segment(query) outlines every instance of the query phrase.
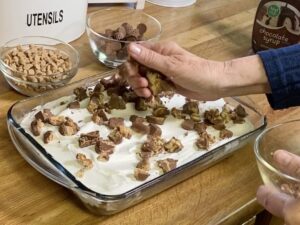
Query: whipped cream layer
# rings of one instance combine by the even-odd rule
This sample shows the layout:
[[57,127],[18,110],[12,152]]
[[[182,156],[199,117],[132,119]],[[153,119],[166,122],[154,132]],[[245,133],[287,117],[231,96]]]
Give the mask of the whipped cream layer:
[[[132,138],[128,140],[124,138],[121,144],[117,145],[114,152],[110,157],[109,161],[104,162],[96,159],[98,155],[95,151],[95,146],[80,148],[78,142],[81,133],[86,133],[98,130],[102,138],[106,139],[111,130],[103,125],[98,125],[91,121],[91,115],[86,108],[88,104],[89,98],[80,102],[81,109],[71,109],[67,108],[67,104],[75,100],[75,96],[67,96],[37,107],[31,112],[25,115],[21,125],[25,130],[30,135],[58,162],[62,165],[81,182],[90,189],[101,194],[110,195],[115,195],[122,194],[152,179],[162,175],[162,171],[157,166],[155,161],[168,158],[177,159],[177,168],[182,165],[201,156],[209,151],[238,137],[253,130],[253,126],[247,118],[245,123],[241,124],[234,124],[230,122],[226,124],[226,128],[233,132],[233,137],[229,139],[219,140],[219,132],[210,126],[207,128],[207,132],[213,136],[215,136],[217,141],[208,150],[200,150],[196,147],[195,143],[199,136],[195,131],[187,131],[181,128],[182,119],[177,119],[169,115],[163,125],[159,125],[162,131],[162,138],[168,140],[173,137],[179,138],[184,147],[180,152],[174,153],[163,153],[150,158],[150,176],[144,181],[138,181],[133,177],[134,170],[139,160],[138,152],[140,151],[141,146],[146,140],[147,136],[133,132]],[[32,134],[30,127],[31,122],[34,120],[34,116],[38,111],[44,109],[50,109],[54,115],[65,116],[69,117],[80,126],[80,131],[73,136],[63,136],[58,132],[58,128],[47,123],[42,129],[42,134],[37,137]],[[125,119],[125,126],[130,127],[131,125],[129,118],[133,114],[144,117],[151,114],[150,110],[145,112],[135,111],[133,103],[127,103],[126,110],[112,110],[112,114],[107,114],[108,117],[121,117]],[[85,171],[83,177],[76,177],[76,173],[82,168],[76,159],[76,153],[82,153],[93,161],[93,168]],[[162,99],[165,106],[171,109],[172,107],[181,108],[186,101],[184,96],[175,94],[171,99],[165,98]],[[220,100],[202,103],[199,103],[199,108],[202,115],[205,110],[218,108],[220,111],[226,102],[222,98]],[[43,143],[43,134],[50,130],[54,132],[54,140],[48,144]],[[62,101],[66,104],[61,105]]]

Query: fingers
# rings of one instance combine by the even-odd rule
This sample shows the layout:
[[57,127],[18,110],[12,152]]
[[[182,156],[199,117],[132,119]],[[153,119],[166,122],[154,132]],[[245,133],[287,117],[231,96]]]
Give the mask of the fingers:
[[129,85],[134,89],[140,88],[144,88],[148,87],[148,82],[146,78],[139,76],[131,76],[127,78]]
[[273,156],[274,160],[281,171],[291,176],[298,177],[300,177],[300,157],[284,150],[276,150]]
[[135,91],[135,92],[138,96],[146,98],[150,97],[152,95],[150,90],[147,88],[138,88],[133,90]]
[[289,202],[293,200],[292,197],[280,192],[274,188],[269,186],[260,186],[257,192],[257,201],[267,210],[274,215],[279,217],[282,218],[284,217],[284,210],[286,206]]
[[158,53],[144,46],[133,43],[130,43],[128,49],[130,56],[140,63],[146,66],[161,72],[165,75],[169,67],[168,66],[168,60],[167,56]]

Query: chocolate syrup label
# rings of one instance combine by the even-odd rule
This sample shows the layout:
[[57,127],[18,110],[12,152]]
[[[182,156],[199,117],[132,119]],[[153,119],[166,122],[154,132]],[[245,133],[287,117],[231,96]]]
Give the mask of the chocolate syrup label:
[[299,43],[300,39],[300,0],[275,1],[271,1],[263,0],[260,4],[258,9],[254,23],[253,33],[252,40],[252,45],[255,52],[257,51],[264,50],[271,48],[278,48],[283,47],[294,44]]

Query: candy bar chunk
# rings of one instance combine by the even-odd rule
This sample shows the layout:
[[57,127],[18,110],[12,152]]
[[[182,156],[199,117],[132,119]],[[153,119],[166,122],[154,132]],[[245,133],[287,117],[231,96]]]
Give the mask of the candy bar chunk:
[[121,126],[117,126],[117,128],[119,132],[122,136],[123,137],[127,139],[130,139],[132,136],[132,130],[129,128],[122,125]]
[[149,88],[153,95],[156,96],[162,93],[167,92],[173,92],[174,89],[172,84],[168,81],[164,79],[163,80],[163,76],[156,72],[149,71],[146,73],[146,77],[147,79],[149,84]]
[[128,90],[124,92],[123,91],[122,96],[123,100],[128,103],[131,102],[133,102],[134,103],[138,97],[134,91],[128,91]]
[[239,104],[234,110],[236,112],[237,116],[242,117],[240,118],[244,118],[248,115],[244,107]]
[[51,140],[52,142],[54,138],[54,134],[53,131],[48,131],[44,133],[43,140],[45,144],[47,144],[51,142]]
[[97,83],[93,90],[92,94],[97,94],[95,93],[99,94],[105,91],[105,88],[103,84],[99,82],[100,83]]
[[91,169],[93,167],[93,163],[92,160],[87,158],[85,154],[79,153],[76,156],[77,162],[81,165],[86,169]]
[[207,150],[212,142],[213,141],[210,135],[205,131],[206,132],[201,133],[200,137],[199,138],[196,142],[196,146],[200,149],[204,149]]
[[164,147],[165,151],[169,152],[170,153],[178,152],[182,150],[183,146],[180,140],[174,137],[172,137],[169,141],[164,144]]
[[44,109],[43,111],[39,111],[39,112],[35,114],[35,118],[38,120],[39,118],[43,123],[47,123],[48,122],[50,117],[53,116],[52,111],[51,113],[50,109]]
[[53,125],[54,126],[59,126],[64,123],[65,119],[65,117],[63,116],[51,116],[48,120],[49,124]]
[[171,114],[174,118],[179,119],[185,119],[186,117],[182,111],[183,110],[178,109],[174,107],[171,109]]
[[200,135],[204,132],[206,132],[207,126],[205,123],[201,122],[202,123],[195,123],[194,126],[194,130]]
[[150,165],[149,158],[142,158],[136,166],[136,168],[143,169],[143,170],[148,171],[150,170]]
[[134,172],[134,176],[136,180],[141,181],[143,181],[147,179],[150,175],[148,171],[142,169],[136,168],[135,168]]
[[143,123],[138,122],[134,122],[131,127],[132,129],[133,130],[138,133],[143,134],[148,134],[150,130],[149,126]]
[[113,129],[119,126],[124,126],[124,119],[120,117],[111,117],[110,119],[109,117],[108,123],[108,127],[112,129]]
[[149,126],[149,135],[152,136],[159,136],[159,138],[162,134],[162,131],[160,127],[158,125],[150,123]]
[[155,136],[148,136],[148,137],[147,141],[143,143],[141,150],[143,152],[151,152],[152,155],[156,155],[162,152],[163,152],[164,148],[164,140],[162,138]]
[[96,143],[95,148],[96,153],[104,153],[111,154],[113,153],[115,148],[115,145],[112,141],[108,140],[101,139]]
[[41,119],[36,119],[32,121],[31,126],[31,130],[34,136],[39,136],[41,133],[42,127],[43,129],[44,124]]
[[193,130],[194,128],[195,122],[194,121],[190,119],[187,119],[183,121],[181,125],[182,128],[186,130]]
[[190,101],[188,102],[183,105],[183,109],[182,112],[186,114],[192,115],[193,114],[199,114],[199,103],[195,101]]
[[221,130],[220,131],[225,129],[226,128],[225,124],[221,123],[219,124],[217,124],[213,125],[213,128],[217,130]]
[[108,122],[108,119],[106,115],[106,114],[103,109],[99,109],[97,110],[93,113],[92,118],[91,118],[93,122],[99,125],[101,125],[105,123],[107,120]]
[[69,103],[67,107],[71,109],[79,109],[80,108],[80,104],[79,101],[75,100],[77,101],[74,101],[70,103]]
[[148,108],[148,106],[145,99],[140,97],[138,97],[135,101],[135,109],[138,111],[146,111]]
[[166,173],[176,168],[177,164],[177,161],[179,160],[170,159],[172,158],[168,158],[163,160],[158,160],[157,163],[158,167],[162,169],[163,173]]
[[93,145],[95,145],[100,139],[99,131],[93,131],[85,134],[81,134],[79,140],[79,147],[83,148],[86,147]]
[[131,115],[129,119],[132,123],[136,123],[134,122],[141,123],[146,122],[146,119],[142,117],[135,115]]
[[94,113],[97,109],[104,108],[104,95],[101,93],[93,93],[95,94],[91,95],[90,100],[88,104],[87,108],[90,113]]
[[75,134],[79,131],[79,127],[78,126],[71,118],[67,117],[66,116],[66,120],[59,126],[59,131],[61,135],[66,136],[71,136]]
[[164,117],[147,116],[146,115],[146,119],[148,123],[158,124],[159,125],[163,125],[166,118]]
[[85,88],[81,87],[74,89],[73,93],[74,93],[76,97],[75,96],[76,100],[81,101],[87,98],[88,96]]
[[108,136],[109,139],[115,144],[119,144],[121,143],[123,139],[123,135],[120,132],[118,128],[116,128],[112,130]]
[[233,132],[227,129],[222,129],[219,134],[219,137],[222,139],[231,138],[233,136]]
[[205,121],[208,125],[212,125],[223,124],[224,122],[223,118],[222,118],[218,109],[209,109],[211,110],[206,110],[204,113],[204,117]]
[[156,117],[165,117],[170,114],[170,111],[168,110],[169,109],[163,106],[157,106],[159,107],[155,107],[153,110],[152,115]]
[[109,109],[126,109],[126,102],[122,99],[123,98],[113,93],[111,96],[110,101],[109,99],[108,105]]
[[141,23],[137,25],[137,29],[138,29],[140,35],[142,35],[147,31],[147,27],[146,24],[142,23]]

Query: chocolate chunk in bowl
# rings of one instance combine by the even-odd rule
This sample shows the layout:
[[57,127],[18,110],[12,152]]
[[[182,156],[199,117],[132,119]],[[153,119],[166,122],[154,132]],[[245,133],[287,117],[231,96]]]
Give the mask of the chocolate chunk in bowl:
[[[126,8],[121,9],[119,8],[111,8],[97,11],[89,15],[87,21],[87,33],[89,38],[91,49],[98,60],[105,65],[109,67],[116,68],[127,60],[128,56],[127,49],[129,43],[133,42],[137,43],[158,40],[161,32],[161,26],[158,20],[142,11]],[[112,14],[118,15],[118,17],[111,19]]]
[[[108,139],[107,135],[114,130],[107,127],[108,120],[98,124],[91,120],[93,115],[86,108],[90,96],[82,100],[80,109],[69,110],[67,98],[59,99],[61,97],[71,95],[70,102],[74,100],[73,90],[78,87],[90,89],[99,82],[99,76],[92,81],[81,81],[66,87],[62,91],[58,90],[55,97],[51,94],[39,96],[29,104],[30,99],[25,101],[26,105],[21,105],[20,116],[9,117],[14,121],[20,122],[22,129],[14,129],[14,122],[10,127],[14,133],[18,135],[20,141],[31,135],[31,141],[35,140],[30,127],[27,129],[22,122],[25,113],[32,113],[33,117],[28,121],[30,125],[36,113],[47,106],[48,102],[57,101],[58,107],[70,113],[70,115],[61,114],[55,107],[50,107],[54,118],[63,116],[65,124],[66,117],[70,116],[73,121],[80,128],[78,132],[69,136],[62,136],[59,132],[59,126],[54,126],[48,123],[41,129],[41,135],[36,138],[43,138],[43,134],[49,129],[55,131],[55,138],[47,144],[41,143],[22,142],[22,151],[28,148],[29,152],[36,151],[45,158],[38,166],[43,167],[49,164],[54,171],[54,177],[58,179],[75,193],[84,203],[87,208],[98,214],[112,214],[122,210],[179,182],[191,176],[204,169],[203,165],[206,161],[206,166],[214,163],[214,159],[220,159],[226,156],[230,150],[229,146],[238,146],[245,141],[235,136],[228,143],[224,140],[225,145],[216,147],[215,143],[210,145],[207,151],[197,148],[195,144],[200,135],[194,130],[189,131],[185,137],[186,130],[182,129],[180,125],[183,120],[175,118],[171,115],[167,115],[163,125],[157,125],[162,131],[160,136],[155,134],[157,130],[153,133],[141,134],[133,130],[131,138],[122,130],[114,129],[122,138],[122,142],[116,145]],[[122,187],[120,182],[116,187],[107,189],[109,192],[102,190],[93,190],[85,181],[90,176],[94,177],[93,182],[104,181],[108,186],[112,176],[118,183],[118,178],[113,171],[106,173],[105,166],[109,166],[121,159],[124,160],[121,165],[120,174],[125,173],[126,185],[136,184],[125,190],[116,193],[117,188]],[[112,110],[110,114],[105,112],[105,109],[96,109],[104,111],[108,119],[114,117],[124,117],[126,128],[130,128],[132,123],[129,119],[132,114],[145,118],[148,115],[152,115],[153,108],[148,107],[146,111],[135,111],[133,103],[126,103],[126,110]],[[77,144],[81,133],[85,134],[99,129],[101,140],[109,141],[107,144],[109,149],[113,148],[113,150],[96,150],[97,143],[81,149]],[[167,153],[163,145],[173,137],[181,140],[183,147],[180,152]],[[175,168],[166,173],[162,174],[162,169],[158,168],[157,161],[167,158],[178,160]],[[71,175],[68,165],[55,156],[59,151],[59,154],[72,153],[72,160],[79,167]],[[54,146],[67,139],[74,140],[74,146],[69,146],[70,151],[64,151],[56,149],[49,150],[47,146]],[[262,117],[250,108],[245,106],[246,112],[250,115],[245,118],[246,123],[251,117],[251,124],[260,124]],[[184,153],[187,149],[192,150],[193,155],[188,163],[176,155]],[[181,110],[185,100],[180,101],[173,101],[181,104],[171,104],[167,106],[170,111],[174,106]],[[143,162],[137,166],[147,170],[147,164],[142,161],[150,162],[149,170],[139,171],[135,169],[139,162]],[[101,173],[96,176],[91,175],[99,166],[106,176]],[[238,102],[233,99],[226,99],[234,109]],[[82,162],[76,161],[76,153],[82,153],[87,157],[80,157]],[[31,112],[32,108],[41,104],[46,104],[43,108]],[[130,163],[131,167],[125,166],[127,157],[134,159]],[[140,182],[134,177],[136,170],[136,176],[143,175]],[[170,100],[164,98],[161,104],[165,105]],[[257,126],[248,131],[255,131],[263,126]],[[150,128],[149,123],[143,119],[140,120]],[[81,112],[86,112],[84,118],[80,118]],[[219,130],[214,135],[218,141]],[[146,146],[142,147],[146,140],[150,140]],[[210,125],[207,132],[215,129]],[[139,141],[139,145],[133,145],[134,141]],[[59,105],[62,101],[66,102],[64,106]],[[233,126],[242,126],[247,125],[244,123]],[[108,101],[110,97],[106,97],[104,103]],[[56,165],[63,169],[63,170],[56,169]],[[201,120],[200,124],[203,120],[203,115],[201,113]],[[90,169],[90,159],[93,165]],[[56,172],[62,176],[55,176]],[[208,158],[206,154],[213,156]],[[231,119],[229,125],[233,124]],[[23,128],[26,135],[22,133]],[[40,149],[35,147],[41,145]],[[17,108],[13,109],[14,114]],[[178,95],[174,95],[175,100]],[[253,118],[258,119],[253,122]],[[57,162],[52,165],[52,161]],[[219,109],[221,110],[223,102]],[[118,170],[116,166],[112,167]],[[53,171],[48,169],[44,171]]]

